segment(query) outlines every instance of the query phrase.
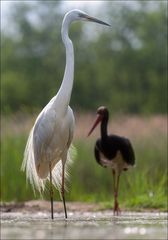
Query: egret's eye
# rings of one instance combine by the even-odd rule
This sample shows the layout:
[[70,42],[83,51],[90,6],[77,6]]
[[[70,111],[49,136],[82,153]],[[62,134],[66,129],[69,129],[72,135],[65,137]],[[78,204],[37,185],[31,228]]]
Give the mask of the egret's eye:
[[81,18],[85,18],[85,15],[82,13],[78,13],[78,16]]

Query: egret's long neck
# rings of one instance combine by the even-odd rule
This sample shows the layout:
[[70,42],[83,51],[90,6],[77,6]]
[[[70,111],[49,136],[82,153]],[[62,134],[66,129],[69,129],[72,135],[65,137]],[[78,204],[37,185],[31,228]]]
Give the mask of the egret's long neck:
[[63,43],[64,43],[66,50],[66,65],[63,80],[60,88],[57,94],[57,103],[58,101],[60,105],[63,110],[66,110],[66,107],[68,107],[70,100],[73,85],[74,75],[74,53],[73,44],[68,35],[68,32],[70,21],[67,21],[69,20],[65,18],[63,22],[61,31]]

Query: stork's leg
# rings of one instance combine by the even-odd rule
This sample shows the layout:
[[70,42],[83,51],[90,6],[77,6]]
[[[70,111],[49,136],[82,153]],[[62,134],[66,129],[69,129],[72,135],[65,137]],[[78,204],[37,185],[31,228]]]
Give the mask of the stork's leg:
[[62,185],[61,192],[63,204],[64,206],[65,218],[67,218],[67,214],[65,201],[64,190],[64,177],[65,169],[65,165],[63,162],[62,167]]
[[[114,186],[114,215],[117,214],[115,215],[119,215],[120,211],[118,200],[118,196],[119,184],[120,173],[117,173],[117,175],[113,169]],[[116,179],[117,176],[117,181]]]
[[52,178],[52,172],[51,163],[49,163],[50,178],[50,193],[51,207],[51,219],[54,219],[53,210],[53,191]]
[[114,197],[115,195],[115,186],[116,188],[115,183],[115,171],[116,170],[112,169],[113,179],[113,187]]
[[114,205],[113,212],[115,216],[116,210],[116,176],[115,171],[116,170],[112,169],[113,179],[113,186],[114,200]]

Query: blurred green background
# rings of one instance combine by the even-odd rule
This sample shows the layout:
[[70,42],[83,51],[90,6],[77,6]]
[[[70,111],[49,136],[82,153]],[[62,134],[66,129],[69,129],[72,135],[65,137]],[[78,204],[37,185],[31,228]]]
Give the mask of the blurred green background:
[[[15,1],[10,3],[8,13],[3,15],[3,7],[1,19],[6,20],[1,30],[1,161],[1,201],[21,201],[35,198],[30,186],[26,186],[25,175],[20,170],[24,150],[29,131],[37,115],[58,90],[62,80],[65,66],[65,50],[61,38],[60,29],[64,13],[76,6],[90,14],[111,24],[111,28],[84,22],[77,22],[72,24],[70,30],[70,36],[74,44],[75,54],[75,76],[73,90],[70,104],[76,114],[76,121],[82,114],[82,123],[88,122],[87,130],[94,119],[94,114],[98,106],[105,105],[110,109],[112,122],[114,118],[122,126],[125,120],[125,116],[129,116],[128,137],[132,136],[132,140],[135,150],[137,162],[136,168],[123,174],[121,182],[120,199],[122,205],[128,207],[146,207],[166,209],[167,184],[167,128],[166,124],[167,114],[167,11],[167,1],[100,1],[99,6],[87,3],[80,5],[77,1],[71,5],[64,1]],[[111,206],[112,194],[112,179],[111,172],[100,167],[95,162],[93,152],[95,137],[86,140],[82,133],[73,140],[78,152],[77,158],[71,170],[71,186],[70,191],[67,195],[67,200],[103,202],[107,206]],[[129,134],[132,128],[131,119],[135,116],[146,125],[144,129],[148,129],[151,123],[159,119],[156,125],[154,124],[148,136],[141,134],[141,124],[134,128],[134,135]],[[85,115],[90,114],[92,122],[85,121]]]

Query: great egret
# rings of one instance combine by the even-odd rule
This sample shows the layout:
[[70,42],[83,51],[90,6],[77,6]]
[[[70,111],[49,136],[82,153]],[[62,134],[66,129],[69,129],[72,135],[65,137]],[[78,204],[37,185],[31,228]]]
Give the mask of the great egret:
[[98,108],[97,113],[98,114],[97,118],[88,134],[88,136],[90,135],[99,122],[101,122],[101,138],[99,138],[96,142],[94,152],[95,150],[95,156],[97,163],[104,167],[108,167],[112,169],[114,184],[114,215],[116,212],[118,216],[120,210],[119,208],[118,199],[119,179],[120,175],[123,170],[125,171],[129,168],[135,164],[135,156],[133,148],[130,141],[127,138],[115,135],[108,135],[107,132],[107,126],[109,117],[109,113],[107,108],[103,106]]
[[71,151],[71,145],[74,129],[74,117],[73,112],[69,105],[74,77],[74,51],[72,42],[68,35],[69,26],[71,22],[78,20],[84,20],[110,26],[109,24],[89,16],[84,12],[76,9],[68,12],[64,17],[61,31],[62,39],[66,49],[66,65],[62,83],[58,92],[44,108],[38,116],[32,129],[29,136],[25,150],[22,166],[22,170],[26,170],[26,175],[33,187],[41,192],[44,190],[47,178],[50,182],[51,213],[51,217],[53,220],[53,191],[52,184],[59,190],[64,206],[65,218],[67,218],[67,214],[64,193],[65,183],[64,178],[67,179],[67,168],[71,161],[70,153]]

